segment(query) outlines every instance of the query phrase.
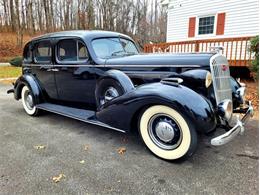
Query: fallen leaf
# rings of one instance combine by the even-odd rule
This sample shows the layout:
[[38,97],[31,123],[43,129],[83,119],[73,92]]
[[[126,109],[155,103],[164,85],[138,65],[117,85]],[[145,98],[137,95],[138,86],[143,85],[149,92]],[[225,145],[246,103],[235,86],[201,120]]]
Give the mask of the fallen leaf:
[[126,148],[125,147],[121,147],[117,150],[118,152],[118,153],[122,155],[123,154],[126,152]]
[[112,192],[114,189],[110,187],[108,188],[107,189],[108,192]]
[[45,149],[47,147],[43,145],[37,145],[33,147],[38,150],[43,149]]
[[85,160],[78,161],[82,164],[86,163],[85,162]]
[[87,151],[89,150],[89,145],[85,144],[87,145],[84,145],[84,150]]
[[67,177],[65,175],[61,173],[62,174],[57,175],[59,176],[54,176],[52,179],[55,183],[60,182],[62,178],[63,178]]

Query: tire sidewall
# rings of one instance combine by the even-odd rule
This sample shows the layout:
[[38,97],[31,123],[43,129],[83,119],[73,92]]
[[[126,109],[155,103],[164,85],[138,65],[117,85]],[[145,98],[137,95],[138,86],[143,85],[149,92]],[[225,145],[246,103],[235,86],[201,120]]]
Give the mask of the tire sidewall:
[[33,109],[29,109],[26,104],[25,101],[25,93],[29,91],[31,91],[31,89],[26,85],[25,84],[22,88],[21,92],[21,96],[23,107],[25,111],[28,115],[33,116],[37,115],[38,111],[38,110],[35,105],[34,105]]
[[[179,112],[175,109],[162,105],[157,105],[149,107],[143,111],[139,119],[139,123],[138,125],[139,129],[139,133],[144,143],[151,152],[158,157],[167,160],[171,160],[182,159],[192,155],[196,149],[197,143],[197,134],[193,126],[189,120]],[[166,150],[161,148],[154,143],[150,137],[149,133],[148,132],[148,127],[149,121],[151,117],[159,113],[161,113],[166,114],[170,116],[176,121],[177,121],[180,128],[182,132],[182,139],[179,146],[176,148],[172,150]]]

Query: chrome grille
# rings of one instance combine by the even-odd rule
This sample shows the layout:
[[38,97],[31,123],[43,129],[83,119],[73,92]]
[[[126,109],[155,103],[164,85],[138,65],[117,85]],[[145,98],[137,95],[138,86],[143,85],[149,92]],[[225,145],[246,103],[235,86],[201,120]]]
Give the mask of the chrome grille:
[[210,65],[213,82],[214,91],[217,105],[221,102],[226,99],[228,99],[232,101],[232,93],[230,79],[230,74],[229,67],[227,59],[224,56],[217,54],[211,58],[211,63]]

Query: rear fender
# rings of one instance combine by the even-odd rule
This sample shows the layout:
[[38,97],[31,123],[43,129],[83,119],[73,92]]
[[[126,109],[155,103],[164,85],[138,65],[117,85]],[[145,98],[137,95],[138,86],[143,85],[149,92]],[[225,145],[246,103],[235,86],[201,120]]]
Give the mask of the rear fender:
[[131,130],[135,116],[139,116],[144,108],[154,105],[165,105],[173,108],[179,111],[183,115],[193,122],[197,131],[206,133],[212,131],[216,126],[216,118],[212,106],[209,101],[202,96],[190,89],[184,86],[180,85],[173,86],[160,83],[152,83],[143,85],[136,88],[130,92],[116,98],[104,105],[103,109],[96,113],[97,119],[116,128],[123,129],[127,131]]
[[23,86],[27,85],[31,90],[35,99],[35,104],[39,104],[39,103],[43,102],[43,98],[42,91],[39,85],[34,76],[29,74],[25,74],[25,75],[20,76],[16,81],[14,85],[14,96],[16,100],[19,100],[21,97],[21,91],[23,87]]

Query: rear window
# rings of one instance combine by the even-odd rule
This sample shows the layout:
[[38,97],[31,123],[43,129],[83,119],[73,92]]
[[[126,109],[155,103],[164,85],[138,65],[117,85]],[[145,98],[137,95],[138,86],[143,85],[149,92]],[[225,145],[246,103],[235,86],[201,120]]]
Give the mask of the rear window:
[[88,58],[88,54],[86,46],[80,41],[71,39],[67,39],[65,40],[59,41],[57,47],[57,60],[60,62],[75,62],[86,61]]
[[35,58],[36,63],[50,63],[51,61],[51,56],[52,52],[51,45],[50,41],[44,41],[37,43],[35,46],[34,52]]

